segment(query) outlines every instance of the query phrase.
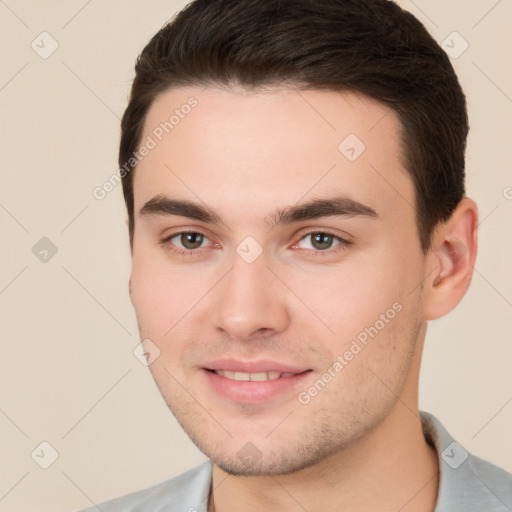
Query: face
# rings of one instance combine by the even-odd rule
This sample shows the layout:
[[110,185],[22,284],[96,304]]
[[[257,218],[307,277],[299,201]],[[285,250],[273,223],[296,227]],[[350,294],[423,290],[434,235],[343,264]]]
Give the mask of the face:
[[410,392],[413,359],[420,343],[423,322],[421,285],[426,272],[415,221],[413,184],[402,164],[399,123],[395,114],[378,102],[357,94],[282,88],[261,92],[192,87],[171,89],[157,98],[147,115],[142,142],[149,148],[134,175],[135,215],[131,293],[142,338],[156,357],[149,368],[166,402],[190,438],[220,467],[231,474],[281,474],[296,471],[337,453],[370,434],[394,409],[398,398]]

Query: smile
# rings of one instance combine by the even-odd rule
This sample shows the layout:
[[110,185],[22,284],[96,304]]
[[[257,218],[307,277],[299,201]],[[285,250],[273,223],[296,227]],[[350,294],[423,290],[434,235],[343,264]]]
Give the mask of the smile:
[[277,371],[259,372],[249,373],[245,372],[241,372],[222,370],[216,370],[213,372],[220,376],[231,380],[238,381],[255,381],[259,382],[294,376],[294,373],[282,373]]
[[307,368],[269,360],[261,361],[243,361],[225,358],[208,362],[202,369],[201,374],[204,378],[204,384],[215,395],[231,403],[246,404],[260,404],[271,400],[282,401],[294,400],[297,389],[304,387],[305,379],[309,379],[312,370]]

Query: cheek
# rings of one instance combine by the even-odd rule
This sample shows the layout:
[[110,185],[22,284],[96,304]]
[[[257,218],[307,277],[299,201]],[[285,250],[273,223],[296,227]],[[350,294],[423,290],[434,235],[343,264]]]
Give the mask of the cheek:
[[350,262],[331,269],[312,272],[302,271],[288,277],[288,281],[294,284],[294,290],[310,311],[307,317],[314,322],[317,317],[319,329],[321,325],[320,319],[334,333],[338,343],[344,339],[350,339],[364,329],[372,325],[397,302],[403,303],[409,290],[407,282],[413,278],[405,278],[400,269],[401,265],[393,262],[393,258],[379,259],[375,257],[366,261]]
[[175,277],[161,262],[158,255],[143,249],[134,249],[131,277],[132,290],[131,297],[139,323],[140,327],[162,336],[163,329],[172,319],[174,306],[178,301],[178,288],[181,295],[186,294],[187,290],[177,284]]
[[171,265],[164,250],[153,250],[145,247],[134,250],[132,265],[131,280],[132,289],[131,297],[141,331],[149,338],[162,339],[172,335],[188,324],[196,312],[196,306],[212,286],[212,281],[216,275],[215,268],[180,265]]

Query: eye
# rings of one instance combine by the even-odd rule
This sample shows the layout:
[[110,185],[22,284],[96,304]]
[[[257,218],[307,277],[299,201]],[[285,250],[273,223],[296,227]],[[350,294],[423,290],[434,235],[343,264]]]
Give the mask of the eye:
[[329,233],[323,232],[313,232],[303,236],[296,246],[297,247],[304,249],[319,251],[325,251],[332,248],[343,244],[347,245],[350,243],[335,235]]
[[202,246],[203,242],[205,241],[205,237],[201,234],[197,233],[181,233],[175,237],[184,248],[189,249],[196,249]]
[[193,251],[199,249],[208,245],[209,239],[201,233],[195,232],[180,232],[167,237],[160,242],[165,245],[169,244],[173,246],[177,249],[186,250],[182,252]]

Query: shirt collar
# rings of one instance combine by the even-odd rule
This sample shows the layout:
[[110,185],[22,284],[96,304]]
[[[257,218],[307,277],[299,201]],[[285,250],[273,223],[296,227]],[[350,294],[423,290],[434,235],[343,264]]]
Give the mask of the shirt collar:
[[511,482],[507,473],[494,465],[470,454],[450,435],[437,418],[427,412],[420,412],[423,431],[426,441],[435,448],[438,458],[440,476],[437,502],[435,512],[479,512],[483,510],[502,511],[511,511],[505,503],[510,503],[510,495],[505,497],[506,489],[510,489]]

